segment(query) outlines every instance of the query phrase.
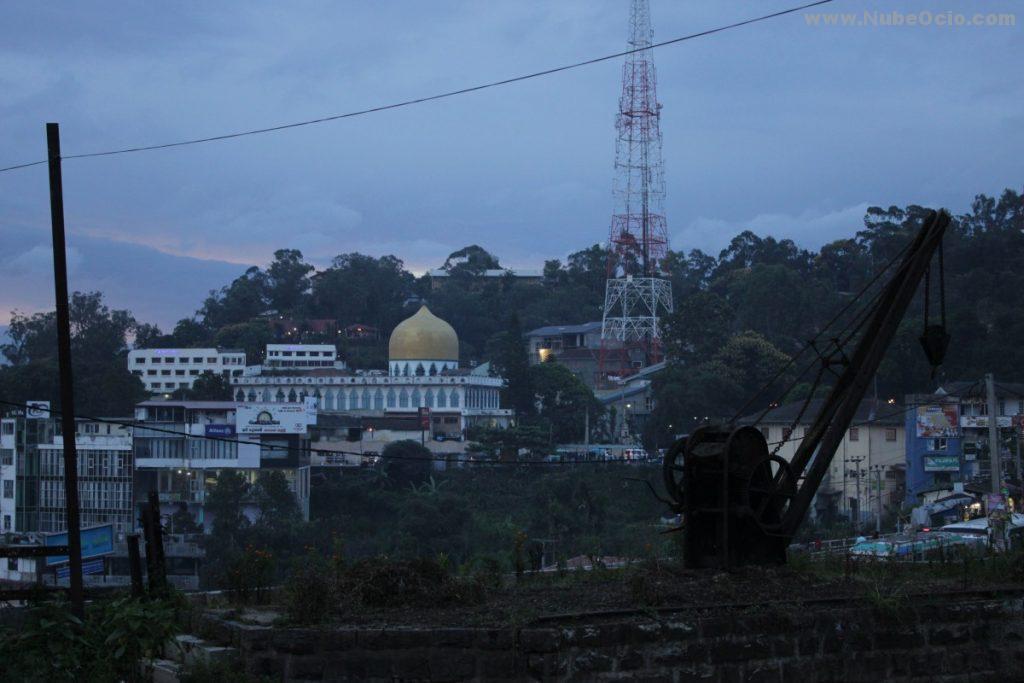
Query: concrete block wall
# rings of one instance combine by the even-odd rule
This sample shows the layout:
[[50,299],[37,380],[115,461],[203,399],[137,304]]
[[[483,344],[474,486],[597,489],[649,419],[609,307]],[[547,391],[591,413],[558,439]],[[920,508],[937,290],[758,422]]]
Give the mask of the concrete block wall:
[[717,683],[815,681],[1018,681],[1024,668],[1024,598],[1011,598],[946,602],[882,613],[868,607],[774,608],[707,616],[667,614],[628,618],[538,624],[519,628],[286,628],[240,624],[209,614],[198,616],[195,629],[205,637],[238,648],[246,672],[286,681],[456,681],[477,680],[548,681],[617,680],[699,681]]

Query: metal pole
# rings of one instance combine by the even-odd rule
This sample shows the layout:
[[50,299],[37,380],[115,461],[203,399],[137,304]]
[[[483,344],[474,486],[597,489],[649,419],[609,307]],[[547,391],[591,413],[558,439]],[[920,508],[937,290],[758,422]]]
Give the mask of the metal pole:
[[1000,495],[1002,486],[1000,456],[1001,458],[1001,445],[998,432],[998,413],[993,374],[988,372],[985,376],[987,393],[989,432],[989,444],[992,492]]
[[63,438],[64,481],[69,555],[70,602],[73,613],[80,618],[84,618],[84,607],[76,450],[73,384],[72,375],[69,300],[67,278],[65,234],[61,165],[59,127],[57,123],[46,123],[52,240],[61,409],[61,419]]
[[880,535],[881,529],[882,499],[882,475],[881,466],[876,466],[877,480],[877,489],[876,487],[877,502],[876,533]]

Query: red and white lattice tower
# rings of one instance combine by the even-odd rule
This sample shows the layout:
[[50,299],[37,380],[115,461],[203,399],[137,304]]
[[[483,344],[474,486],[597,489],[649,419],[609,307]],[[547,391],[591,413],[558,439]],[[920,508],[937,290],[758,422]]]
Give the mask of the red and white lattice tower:
[[606,290],[603,318],[599,382],[606,384],[609,377],[625,375],[662,359],[659,320],[673,309],[671,284],[663,275],[662,265],[668,248],[667,229],[663,206],[665,192],[659,119],[661,105],[657,102],[655,69],[653,64],[652,35],[648,0],[632,0],[629,47],[633,52],[627,56],[623,69],[623,83],[616,126],[617,132],[614,193],[616,206],[611,222]]

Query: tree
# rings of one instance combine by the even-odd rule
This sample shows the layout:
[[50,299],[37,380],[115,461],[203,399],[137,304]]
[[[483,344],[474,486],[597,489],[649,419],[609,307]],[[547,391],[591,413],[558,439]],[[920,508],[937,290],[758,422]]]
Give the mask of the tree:
[[515,410],[517,415],[526,416],[535,413],[534,396],[529,361],[523,332],[518,315],[514,312],[509,315],[506,329],[499,339],[494,362],[496,370],[508,382],[504,392],[506,405]]
[[287,480],[282,472],[274,470],[264,471],[259,474],[255,490],[255,496],[257,507],[259,511],[259,523],[266,526],[280,528],[299,520],[300,512],[294,495],[289,488]]
[[205,371],[194,380],[191,388],[179,388],[173,392],[172,397],[177,400],[210,401],[230,401],[233,397],[233,391],[227,378],[222,375],[209,371]]
[[294,249],[280,249],[274,252],[274,260],[267,269],[266,275],[268,300],[271,306],[280,313],[293,312],[301,307],[310,288],[310,273],[315,269],[303,260],[301,251]]
[[568,443],[579,442],[582,438],[588,412],[591,420],[595,422],[601,411],[601,407],[591,390],[565,366],[554,362],[536,364],[530,368],[531,379],[537,411],[544,424],[550,429],[551,436],[555,443]]
[[217,479],[212,491],[208,492],[206,500],[206,510],[213,519],[213,534],[223,540],[230,540],[235,539],[235,535],[249,526],[249,521],[244,512],[244,504],[250,493],[250,487],[240,472],[223,468],[218,474]]
[[663,318],[663,339],[667,354],[675,360],[685,365],[690,365],[710,359],[724,344],[729,337],[734,315],[726,299],[712,292],[698,291],[676,302],[675,311]]
[[187,535],[201,533],[202,530],[196,522],[194,517],[188,510],[187,504],[183,502],[179,502],[175,511],[171,516],[170,521],[170,532],[176,534],[183,534]]
[[136,324],[134,331],[134,340],[133,344],[135,349],[156,348],[160,348],[164,335],[158,326],[146,323]]
[[[129,312],[124,310],[110,310],[103,302],[102,294],[74,292],[69,303],[72,360],[76,411],[79,415],[104,416],[121,416],[133,414],[134,405],[148,396],[144,386],[127,368],[128,335],[136,328],[136,322]],[[0,368],[0,394],[7,400],[22,403],[28,400],[49,400],[53,409],[60,410],[55,314],[51,312],[39,313],[29,316],[14,311],[8,333],[11,341],[0,348],[11,365]]]
[[427,448],[413,440],[400,440],[388,444],[381,453],[381,465],[389,481],[402,488],[414,487],[418,486],[428,479],[432,471],[432,454]]
[[463,273],[475,275],[481,274],[486,270],[491,270],[501,268],[498,259],[483,248],[477,245],[470,245],[450,254],[443,265],[443,269],[454,275]]
[[250,362],[262,358],[266,345],[274,342],[274,335],[270,327],[265,320],[254,320],[241,323],[230,324],[219,329],[214,336],[214,343],[217,348],[226,349],[239,349],[243,350]]
[[314,316],[338,319],[340,327],[352,324],[369,324],[387,332],[405,317],[403,304],[413,290],[414,278],[405,268],[402,261],[394,256],[389,255],[378,258],[357,253],[348,253],[335,256],[330,267],[313,276],[310,309]]
[[258,267],[250,267],[244,274],[219,291],[212,291],[198,312],[206,327],[212,330],[218,330],[227,325],[247,322],[252,318],[265,312],[267,305],[267,276]]

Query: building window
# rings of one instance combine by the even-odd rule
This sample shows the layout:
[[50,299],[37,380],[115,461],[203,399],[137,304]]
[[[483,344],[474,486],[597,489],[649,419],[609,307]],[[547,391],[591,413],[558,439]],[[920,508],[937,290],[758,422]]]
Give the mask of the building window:
[[213,357],[215,358],[207,358],[207,363],[212,364],[216,364],[217,362],[217,358]]
[[171,371],[169,370],[161,370],[160,373],[163,376],[169,376],[171,373]]
[[3,498],[10,499],[14,498],[14,480],[8,479],[3,481]]
[[2,434],[14,434],[14,422],[5,422],[2,426]]
[[135,358],[135,363],[138,364],[144,364],[145,362],[145,358],[143,357],[139,357]]
[[782,430],[782,440],[784,441],[788,440],[791,436],[793,430],[789,427],[784,427]]
[[151,362],[155,364],[160,363],[162,363],[162,358],[158,357],[153,357],[151,360]]
[[887,428],[885,431],[885,440],[888,442],[893,442],[897,441],[897,430],[894,428]]
[[183,369],[179,369],[175,370],[175,375],[178,376],[184,376],[185,374],[185,370]]
[[9,571],[18,571],[18,558],[8,558],[7,563]]
[[194,364],[200,364],[204,361],[202,357],[195,357],[191,359]]
[[3,530],[8,531],[12,530],[11,525],[11,515],[3,515]]
[[13,465],[13,449],[0,449],[0,465]]
[[849,428],[849,441],[854,442],[859,441],[859,428],[855,427]]
[[766,426],[757,427],[767,441],[770,439],[770,427]]

